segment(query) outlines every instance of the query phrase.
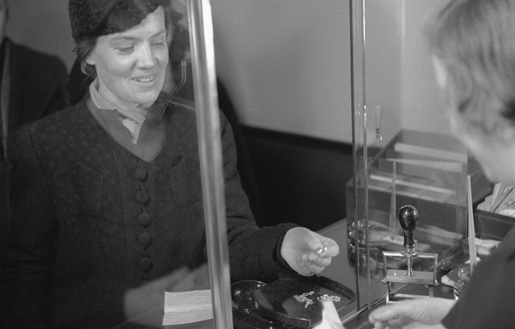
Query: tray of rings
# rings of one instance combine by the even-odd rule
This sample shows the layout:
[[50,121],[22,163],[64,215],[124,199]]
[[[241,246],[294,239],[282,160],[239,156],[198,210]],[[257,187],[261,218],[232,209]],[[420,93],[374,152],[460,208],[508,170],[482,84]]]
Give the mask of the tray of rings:
[[234,283],[231,288],[233,304],[233,313],[236,328],[310,328],[321,322],[324,308],[324,302],[331,301],[337,312],[354,301],[356,297],[355,293],[347,287],[331,279],[317,275],[307,277],[299,276],[284,277],[270,283],[251,280],[245,280]]

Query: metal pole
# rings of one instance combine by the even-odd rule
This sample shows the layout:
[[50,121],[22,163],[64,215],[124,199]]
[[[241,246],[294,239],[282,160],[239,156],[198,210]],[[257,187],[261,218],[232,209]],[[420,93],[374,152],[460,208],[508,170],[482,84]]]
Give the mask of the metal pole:
[[230,274],[226,228],[225,199],[220,122],[216,81],[216,73],[213,38],[213,27],[209,0],[188,0],[188,10],[194,81],[194,89],[201,168],[202,188],[207,241],[208,259],[212,293],[214,321],[216,329],[233,329],[230,290]]

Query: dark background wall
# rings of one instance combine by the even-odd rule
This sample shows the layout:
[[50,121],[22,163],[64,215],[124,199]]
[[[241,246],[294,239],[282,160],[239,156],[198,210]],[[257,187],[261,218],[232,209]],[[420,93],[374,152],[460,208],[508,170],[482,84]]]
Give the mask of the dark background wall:
[[348,144],[261,129],[242,126],[241,129],[247,148],[255,178],[258,200],[251,201],[258,224],[263,226],[286,222],[293,222],[314,230],[318,230],[344,218],[346,213],[345,186],[353,176],[352,146]]

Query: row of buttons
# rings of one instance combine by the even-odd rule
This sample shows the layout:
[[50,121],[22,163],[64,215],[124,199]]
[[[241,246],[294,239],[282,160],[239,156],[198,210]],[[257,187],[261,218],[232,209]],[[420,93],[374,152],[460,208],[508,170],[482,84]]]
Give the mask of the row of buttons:
[[[136,194],[135,198],[137,203],[142,204],[142,213],[138,214],[137,220],[138,224],[144,229],[150,224],[151,220],[150,214],[145,210],[145,205],[149,200],[148,194],[145,190],[143,183],[147,177],[147,173],[146,169],[142,167],[138,167],[135,171],[134,175],[136,179],[140,182],[140,190]],[[149,245],[152,239],[150,233],[144,231],[138,235],[137,241],[144,249],[144,253],[146,256],[140,259],[139,263],[139,267],[142,271],[146,271],[150,269],[153,265],[152,261],[148,256],[144,248]]]

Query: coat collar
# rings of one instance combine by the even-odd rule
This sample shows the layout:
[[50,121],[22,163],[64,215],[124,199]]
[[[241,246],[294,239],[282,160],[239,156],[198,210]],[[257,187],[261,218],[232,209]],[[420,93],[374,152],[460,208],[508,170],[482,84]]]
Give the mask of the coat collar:
[[[74,106],[75,109],[72,118],[73,122],[72,127],[78,127],[77,131],[72,133],[77,140],[77,145],[82,145],[83,150],[78,152],[91,152],[90,156],[84,157],[93,163],[100,162],[107,164],[112,162],[114,156],[113,147],[121,147],[97,121],[88,108],[88,102],[92,101],[88,93],[79,103]],[[167,162],[171,163],[177,162],[176,157],[181,155],[184,152],[182,144],[184,136],[178,135],[182,129],[188,129],[185,127],[181,127],[173,120],[173,115],[167,115],[164,112],[173,110],[174,105],[170,101],[170,96],[166,94],[162,93],[156,102],[158,109],[154,113],[159,116],[166,115],[165,120],[167,120],[165,141],[161,151],[154,161]]]

